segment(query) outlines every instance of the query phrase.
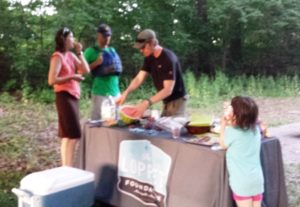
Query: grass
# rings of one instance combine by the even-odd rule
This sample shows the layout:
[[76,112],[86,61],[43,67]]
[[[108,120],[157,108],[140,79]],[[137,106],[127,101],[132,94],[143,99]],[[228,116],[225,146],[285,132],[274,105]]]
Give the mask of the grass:
[[48,105],[39,103],[35,103],[28,101],[20,102],[11,97],[6,94],[2,94],[0,98],[0,166],[1,170],[0,175],[0,206],[11,207],[17,206],[16,196],[11,193],[11,189],[14,187],[18,187],[20,179],[31,172],[51,167],[57,166],[59,162],[59,154],[56,149],[57,141],[53,135],[53,137],[49,137],[53,130],[52,126],[56,119],[56,114],[55,109],[52,105]]
[[[59,142],[56,137],[57,129],[57,117],[54,103],[54,98],[52,90],[48,89],[43,89],[34,92],[30,88],[26,87],[21,91],[22,99],[18,101],[7,93],[0,94],[0,166],[1,170],[0,175],[0,202],[1,206],[10,207],[17,206],[16,196],[11,193],[12,187],[18,187],[20,179],[30,172],[57,166],[59,165]],[[248,95],[256,97],[293,97],[298,95],[299,91],[299,80],[298,76],[291,77],[283,76],[277,78],[269,77],[249,77],[243,76],[235,78],[229,78],[221,72],[217,73],[213,80],[204,75],[196,79],[192,72],[187,72],[184,77],[188,92],[190,96],[189,104],[190,114],[196,113],[216,115],[221,113],[222,102],[236,95]],[[290,207],[300,207],[300,181],[299,176],[300,166],[285,166],[287,178],[287,183]],[[132,103],[149,97],[149,93],[154,95],[155,91],[151,83],[147,82],[134,93],[130,94],[129,98]],[[90,109],[89,88],[85,85],[83,88],[83,98],[80,105],[81,111],[81,117],[88,118]],[[121,84],[122,91],[128,85],[129,81],[124,79]]]
[[299,207],[300,205],[300,173],[299,175],[300,169],[300,165],[291,164],[289,165],[285,165],[285,173],[287,188],[287,192],[289,199],[289,203],[292,205],[290,206]]
[[256,77],[252,76],[248,77],[244,76],[233,77],[229,78],[222,72],[218,71],[215,76],[215,78],[210,78],[204,74],[200,78],[196,78],[192,72],[187,72],[184,77],[188,92],[191,97],[191,101],[190,106],[193,108],[200,108],[213,105],[219,105],[223,100],[228,100],[237,95],[245,95],[255,97],[290,97],[297,96],[300,90],[299,77],[296,75],[292,77],[286,76],[285,75],[275,78],[271,76],[265,77],[260,76]]
[[18,186],[19,184],[19,180],[27,174],[23,172],[14,171],[12,170],[10,171],[1,171],[0,174],[0,198],[0,202],[1,206],[10,207],[16,207],[17,205],[17,200],[16,196],[12,194],[10,190],[13,188]]

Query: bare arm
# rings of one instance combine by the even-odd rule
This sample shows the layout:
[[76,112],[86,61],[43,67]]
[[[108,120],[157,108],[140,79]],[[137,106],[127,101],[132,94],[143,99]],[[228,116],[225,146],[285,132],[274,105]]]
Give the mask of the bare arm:
[[62,84],[72,79],[75,80],[79,81],[83,80],[83,78],[80,74],[76,74],[68,76],[60,77],[58,75],[61,69],[62,65],[61,59],[57,56],[56,56],[51,59],[49,71],[48,76],[48,84],[51,85],[58,84]]
[[223,115],[221,121],[221,128],[220,141],[220,145],[223,149],[227,149],[228,147],[225,143],[225,127],[228,126],[234,126],[235,124],[235,115],[234,115],[232,106],[231,106],[230,102],[227,101],[223,103],[223,110],[224,108]]
[[148,107],[149,107],[150,103],[155,103],[160,101],[169,96],[172,92],[174,87],[175,81],[173,80],[165,80],[163,84],[164,85],[163,89],[162,89],[155,94],[155,95],[148,99],[151,101],[145,100],[140,103],[136,106],[136,111],[134,115],[138,117],[141,117]]
[[173,80],[166,80],[163,82],[163,86],[165,86],[153,96],[150,98],[148,99],[150,99],[152,103],[156,103],[162,100],[171,95],[175,84],[175,81]]
[[73,55],[75,60],[75,64],[77,69],[80,74],[85,74],[90,72],[90,68],[89,65],[85,59],[85,58],[82,53],[82,45],[79,43],[75,43],[75,49],[78,56],[78,58],[74,53]]
[[222,117],[221,124],[220,138],[219,142],[220,146],[224,149],[227,149],[227,146],[225,144],[225,139],[224,141],[225,137],[225,132],[226,122],[225,117]]
[[91,70],[95,69],[97,66],[102,64],[103,60],[103,58],[101,54],[100,53],[96,61],[93,62],[89,65]]
[[131,92],[135,90],[143,83],[145,79],[148,75],[148,73],[142,70],[141,70],[131,82],[127,89],[123,92],[129,94]]
[[145,71],[141,70],[139,72],[131,82],[127,88],[118,99],[116,102],[116,103],[120,105],[124,103],[129,93],[130,93],[138,88],[144,81],[148,75],[149,74]]

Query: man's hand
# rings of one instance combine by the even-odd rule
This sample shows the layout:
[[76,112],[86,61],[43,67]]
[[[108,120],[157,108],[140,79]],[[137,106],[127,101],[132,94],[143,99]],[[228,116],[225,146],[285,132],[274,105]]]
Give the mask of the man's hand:
[[99,54],[98,59],[97,57],[96,63],[97,65],[101,65],[103,62],[103,58],[102,54]]
[[116,103],[118,105],[122,105],[126,100],[128,93],[124,92],[123,92],[119,98],[117,98]]
[[148,101],[145,100],[135,106],[135,110],[136,109],[134,113],[133,114],[134,117],[138,117],[140,118],[142,117],[144,113],[147,109],[149,105]]

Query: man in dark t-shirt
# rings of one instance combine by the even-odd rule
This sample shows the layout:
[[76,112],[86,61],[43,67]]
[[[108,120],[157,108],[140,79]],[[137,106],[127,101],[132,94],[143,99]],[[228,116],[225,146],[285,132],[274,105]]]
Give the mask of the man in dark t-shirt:
[[163,100],[163,109],[162,116],[185,116],[185,112],[187,96],[182,76],[181,67],[178,58],[171,50],[161,47],[159,44],[154,31],[150,29],[146,29],[139,33],[134,45],[135,48],[139,49],[144,56],[144,63],[141,69],[134,79],[133,79],[128,87],[122,94],[118,101],[121,105],[126,99],[129,93],[138,88],[144,81],[148,75],[151,75],[155,87],[157,92],[154,96],[149,97],[140,103],[136,105],[133,115],[141,117],[146,109],[153,104]]

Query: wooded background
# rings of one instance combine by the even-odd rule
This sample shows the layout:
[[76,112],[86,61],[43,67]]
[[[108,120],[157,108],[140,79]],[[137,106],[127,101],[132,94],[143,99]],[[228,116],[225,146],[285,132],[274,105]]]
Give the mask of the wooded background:
[[[124,67],[124,75],[131,78],[138,70],[142,63],[142,57],[138,50],[133,49],[132,46],[138,32],[146,28],[150,28],[156,31],[161,45],[171,49],[177,54],[182,64],[183,71],[192,71],[197,78],[204,73],[214,77],[215,71],[220,71],[231,76],[248,75],[263,76],[298,75],[300,63],[298,56],[300,49],[300,4],[295,0],[158,0],[43,0],[31,1],[25,5],[13,0],[0,0],[0,91],[10,91],[19,89],[25,86],[33,89],[47,87],[47,79],[49,64],[49,59],[54,49],[54,37],[56,32],[60,27],[67,26],[73,31],[76,38],[83,43],[85,48],[95,44],[96,30],[99,23],[107,23],[112,27],[113,33],[111,45],[116,48],[122,59]],[[52,8],[53,14],[49,14],[49,8]]]

